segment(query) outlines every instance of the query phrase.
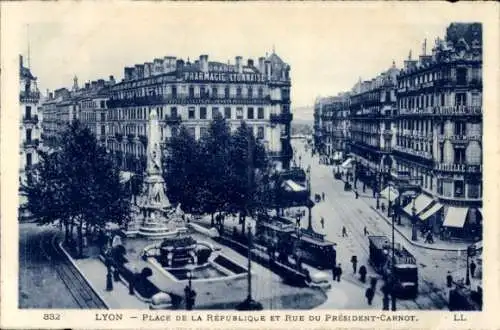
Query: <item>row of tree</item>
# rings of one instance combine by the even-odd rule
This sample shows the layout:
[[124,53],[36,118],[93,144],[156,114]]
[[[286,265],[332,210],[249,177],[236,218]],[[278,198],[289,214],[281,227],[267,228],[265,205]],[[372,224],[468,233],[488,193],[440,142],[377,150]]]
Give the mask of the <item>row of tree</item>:
[[228,123],[224,118],[218,116],[210,124],[206,134],[197,141],[183,125],[176,136],[172,137],[167,146],[167,156],[164,160],[165,165],[164,174],[168,189],[167,194],[172,203],[181,203],[184,210],[193,213],[206,213],[211,214],[213,224],[215,214],[239,214],[244,231],[244,219],[246,215],[261,211],[270,206],[273,199],[271,167],[262,143],[256,139],[251,128],[244,122],[232,133]]
[[[251,128],[244,121],[233,133],[224,117],[217,117],[210,124],[206,135],[196,140],[184,126],[169,140],[164,161],[164,175],[167,185],[167,194],[173,204],[181,203],[184,210],[191,213],[211,213],[213,223],[216,212],[223,216],[228,213],[239,214],[244,231],[244,216],[269,208],[274,198],[272,185],[274,181],[264,146],[255,137]],[[40,224],[49,224],[57,222],[65,228],[65,241],[71,241],[76,231],[79,255],[83,254],[83,236],[99,228],[103,228],[106,222],[112,222],[121,225],[130,222],[130,205],[131,195],[139,194],[142,189],[143,173],[138,173],[128,185],[120,184],[120,170],[116,161],[104,148],[99,146],[95,137],[90,130],[78,121],[74,121],[59,138],[59,147],[50,153],[40,152],[40,163],[28,173],[26,184],[22,184],[21,191],[27,196],[28,202],[26,208]]]
[[78,246],[77,251],[80,257],[83,253],[83,237],[99,228],[104,228],[106,222],[113,222],[119,224],[128,222],[130,215],[130,190],[120,183],[119,168],[105,149],[99,146],[93,133],[78,121],[74,121],[62,134],[59,140],[59,148],[49,153],[40,151],[40,163],[27,173],[26,182],[21,184],[21,193],[27,197],[26,208],[40,224],[49,224],[57,222],[65,228],[65,242],[72,241],[76,230]]

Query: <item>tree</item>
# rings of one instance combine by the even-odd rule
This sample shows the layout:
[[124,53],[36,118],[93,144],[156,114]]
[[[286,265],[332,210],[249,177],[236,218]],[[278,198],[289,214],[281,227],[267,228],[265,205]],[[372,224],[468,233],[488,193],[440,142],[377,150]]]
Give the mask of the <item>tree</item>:
[[181,126],[178,134],[172,137],[169,144],[164,171],[164,177],[168,188],[167,195],[172,203],[181,203],[184,211],[193,211],[200,208],[200,203],[198,198],[200,194],[200,189],[203,185],[204,161],[202,157],[200,145],[184,126]]
[[78,121],[74,121],[62,134],[61,145],[59,149],[51,154],[42,154],[40,166],[34,170],[31,178],[23,188],[28,198],[27,208],[38,220],[39,224],[53,223],[58,220],[65,224],[65,241],[73,237],[73,232],[76,225],[79,247],[79,256],[83,255],[83,228],[102,227],[107,220],[119,224],[129,220],[130,214],[129,194],[125,187],[120,183],[119,170],[103,148],[98,145],[95,137],[90,131]]
[[211,215],[212,219],[212,225],[214,225],[214,212],[227,210],[229,200],[232,193],[230,189],[234,186],[231,183],[233,176],[231,164],[231,135],[228,123],[222,116],[218,116],[210,123],[207,135],[201,139],[201,158],[204,164],[203,169],[203,180],[201,180],[199,199],[202,204],[202,209]]

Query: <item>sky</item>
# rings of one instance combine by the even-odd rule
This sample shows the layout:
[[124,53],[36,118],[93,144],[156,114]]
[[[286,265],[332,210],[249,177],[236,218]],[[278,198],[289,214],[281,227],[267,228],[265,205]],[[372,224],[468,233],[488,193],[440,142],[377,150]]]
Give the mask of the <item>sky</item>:
[[[34,75],[38,77],[38,86],[42,92],[72,85],[74,75],[78,77],[80,85],[87,81],[113,76],[120,81],[123,77],[123,68],[169,55],[194,60],[201,54],[209,54],[209,60],[234,63],[235,56],[242,55],[245,63],[248,58],[256,59],[275,50],[278,55],[291,66],[292,90],[292,108],[313,105],[316,96],[327,96],[350,90],[359,79],[370,79],[390,67],[393,60],[399,68],[412,50],[413,58],[421,54],[423,41],[427,38],[427,51],[430,52],[436,37],[444,37],[446,27],[453,21],[472,21],[475,17],[466,11],[455,11],[447,4],[431,6],[419,2],[418,6],[395,4],[384,6],[380,4],[318,3],[223,3],[200,4],[150,2],[118,3],[51,2],[47,4],[36,3],[31,6],[21,6],[20,2],[8,7],[7,16],[17,28],[18,52],[27,57],[29,39],[30,51],[30,66]],[[297,118],[311,119],[312,113],[296,113]]]

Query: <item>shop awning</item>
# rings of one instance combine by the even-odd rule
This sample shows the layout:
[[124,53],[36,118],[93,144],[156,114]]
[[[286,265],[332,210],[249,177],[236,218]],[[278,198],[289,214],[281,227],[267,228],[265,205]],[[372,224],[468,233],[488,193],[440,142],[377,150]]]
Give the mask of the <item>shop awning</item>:
[[335,153],[333,156],[333,160],[341,160],[341,158],[342,158],[340,153]]
[[415,207],[415,214],[418,214],[433,202],[433,200],[427,196],[423,194],[420,194],[420,195],[416,197],[414,201],[410,202],[404,209],[404,210],[407,214],[411,215],[413,214],[412,209],[414,205]]
[[443,226],[449,227],[462,228],[463,227],[465,223],[468,210],[468,208],[450,207],[449,207],[445,216],[445,219],[443,223]]
[[282,186],[285,191],[294,192],[300,192],[305,191],[308,189],[301,185],[291,180],[288,180],[284,181]]
[[435,203],[430,209],[424,212],[419,216],[421,220],[426,220],[440,210],[443,206],[443,205],[439,203]]
[[388,186],[380,192],[381,197],[386,199],[392,202],[397,198],[398,198],[399,194],[397,190],[393,187],[392,186]]
[[352,160],[353,160],[352,158],[348,158],[347,160],[342,163],[341,167],[345,168],[348,169],[346,168],[351,168],[352,166]]

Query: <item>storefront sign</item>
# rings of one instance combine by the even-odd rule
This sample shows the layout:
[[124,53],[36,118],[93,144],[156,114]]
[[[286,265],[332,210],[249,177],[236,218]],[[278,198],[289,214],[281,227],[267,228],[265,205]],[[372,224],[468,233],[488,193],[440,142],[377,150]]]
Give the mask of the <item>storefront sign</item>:
[[248,73],[236,73],[214,72],[185,72],[184,77],[184,81],[196,81],[219,82],[265,82],[264,76],[260,74]]

